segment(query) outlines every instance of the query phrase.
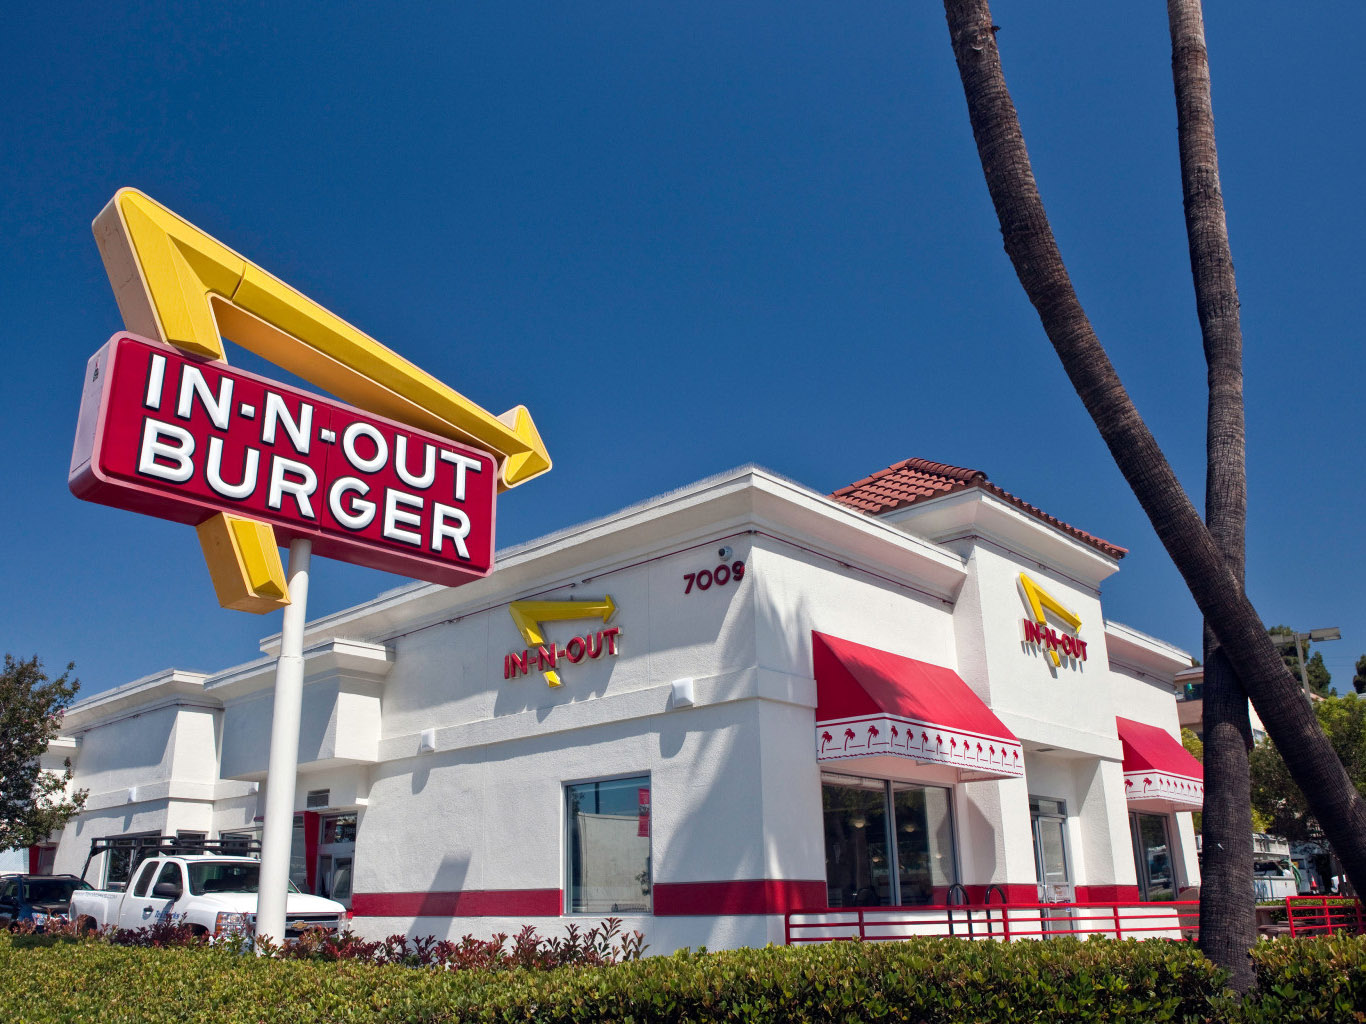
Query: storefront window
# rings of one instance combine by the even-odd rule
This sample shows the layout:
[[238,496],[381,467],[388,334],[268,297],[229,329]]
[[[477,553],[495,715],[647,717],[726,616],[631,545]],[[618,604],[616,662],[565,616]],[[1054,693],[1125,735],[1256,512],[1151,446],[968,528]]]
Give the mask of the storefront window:
[[935,889],[942,891],[955,881],[951,816],[948,789],[916,786],[893,782],[892,787],[897,840],[898,875],[901,905],[927,904],[934,902]]
[[[249,855],[253,852],[253,842],[259,842],[260,836],[259,831],[253,829],[230,832],[221,832],[219,837],[224,855],[244,856]],[[259,851],[258,845],[255,851]]]
[[822,778],[828,905],[834,907],[921,905],[942,901],[946,888],[957,879],[949,796],[947,789],[824,773]]
[[321,843],[330,844],[355,841],[357,828],[357,815],[354,813],[327,816],[323,820]]
[[1130,816],[1135,863],[1141,898],[1149,901],[1174,899],[1175,893],[1167,818],[1160,815],[1135,813]]
[[651,912],[650,781],[648,776],[566,785],[567,855],[566,909],[568,913],[602,914]]

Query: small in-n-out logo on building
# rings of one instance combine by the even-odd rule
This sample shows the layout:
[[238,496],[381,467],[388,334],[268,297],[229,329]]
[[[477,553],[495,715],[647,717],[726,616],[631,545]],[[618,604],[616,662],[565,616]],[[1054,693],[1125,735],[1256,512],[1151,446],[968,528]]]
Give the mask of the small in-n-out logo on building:
[[[535,670],[541,671],[548,685],[554,687],[561,685],[558,669],[561,663],[578,664],[586,659],[595,660],[605,655],[617,656],[620,627],[606,625],[615,616],[616,606],[609,594],[600,601],[519,601],[510,603],[509,612],[528,647],[522,651],[509,653],[504,659],[504,679],[514,679]],[[605,628],[575,636],[561,646],[548,639],[543,628],[544,623],[552,621],[568,621],[600,618]]]
[[[1023,571],[1019,576],[1023,594],[1033,617],[1023,619],[1023,635],[1025,644],[1047,652],[1054,666],[1060,666],[1064,656],[1083,663],[1087,656],[1087,642],[1078,637],[1082,619],[1058,601]],[[1048,619],[1050,615],[1068,631],[1061,632],[1049,625]]]

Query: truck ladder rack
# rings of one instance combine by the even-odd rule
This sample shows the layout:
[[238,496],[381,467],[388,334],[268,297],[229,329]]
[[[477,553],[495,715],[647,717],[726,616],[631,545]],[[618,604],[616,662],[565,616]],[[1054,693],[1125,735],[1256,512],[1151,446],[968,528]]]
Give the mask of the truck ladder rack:
[[209,854],[228,856],[260,856],[261,840],[251,837],[238,837],[213,839],[168,835],[150,836],[118,836],[91,839],[91,847],[81,874],[83,881],[93,859],[99,854],[125,851],[131,854],[129,881],[144,860],[160,855],[186,855]]

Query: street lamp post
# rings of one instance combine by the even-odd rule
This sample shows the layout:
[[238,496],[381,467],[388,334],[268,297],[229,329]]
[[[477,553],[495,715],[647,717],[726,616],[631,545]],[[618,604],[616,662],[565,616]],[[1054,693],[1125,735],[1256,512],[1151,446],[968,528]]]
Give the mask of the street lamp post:
[[1307,700],[1311,700],[1311,693],[1307,677],[1306,653],[1304,645],[1305,641],[1314,641],[1318,642],[1341,639],[1340,627],[1325,627],[1303,632],[1293,632],[1289,633],[1275,632],[1270,634],[1270,639],[1275,643],[1283,646],[1293,643],[1296,647],[1299,663],[1299,670],[1303,689]]

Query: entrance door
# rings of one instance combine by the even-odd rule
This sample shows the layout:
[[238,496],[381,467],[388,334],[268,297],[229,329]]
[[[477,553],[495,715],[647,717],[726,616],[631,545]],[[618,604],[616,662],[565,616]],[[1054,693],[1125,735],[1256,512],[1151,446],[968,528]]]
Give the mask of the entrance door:
[[[1030,803],[1039,903],[1068,903],[1074,901],[1074,888],[1071,880],[1066,837],[1066,810],[1064,801],[1043,798],[1031,798]],[[1046,931],[1071,931],[1070,920],[1045,920]],[[1045,914],[1045,918],[1071,918],[1066,912],[1061,910]]]
[[321,832],[318,850],[318,893],[350,907],[356,830],[357,826],[357,813],[349,813],[324,816],[321,822]]
[[1131,813],[1130,821],[1136,871],[1141,897],[1144,901],[1170,900],[1175,898],[1175,887],[1168,820],[1164,815]]

